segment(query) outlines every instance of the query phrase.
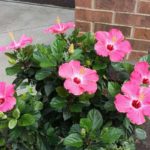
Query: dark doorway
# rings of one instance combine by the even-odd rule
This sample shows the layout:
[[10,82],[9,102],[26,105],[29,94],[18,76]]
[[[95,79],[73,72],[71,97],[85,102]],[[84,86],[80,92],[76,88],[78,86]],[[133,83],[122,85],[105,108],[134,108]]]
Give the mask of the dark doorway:
[[75,0],[13,0],[16,1],[28,2],[42,4],[47,4],[60,6],[74,8],[75,6]]

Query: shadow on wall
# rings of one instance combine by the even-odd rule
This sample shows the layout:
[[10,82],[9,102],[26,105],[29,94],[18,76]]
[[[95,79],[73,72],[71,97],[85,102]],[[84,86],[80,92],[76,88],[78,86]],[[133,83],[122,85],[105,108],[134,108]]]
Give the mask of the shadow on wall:
[[75,6],[75,0],[12,0],[15,1],[30,2],[34,3],[43,4],[50,4],[60,6],[74,8]]

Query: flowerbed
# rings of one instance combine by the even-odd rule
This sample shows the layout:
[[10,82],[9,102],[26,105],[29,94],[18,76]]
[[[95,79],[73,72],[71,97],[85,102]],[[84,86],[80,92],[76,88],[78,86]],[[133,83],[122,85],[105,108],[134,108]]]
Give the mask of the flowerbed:
[[[8,75],[17,75],[12,84],[3,82],[0,82],[0,143],[1,149],[20,150],[111,150],[135,150],[135,140],[144,140],[146,137],[146,132],[139,126],[149,120],[150,114],[150,83],[149,56],[142,57],[139,62],[133,65],[123,60],[131,51],[132,47],[119,30],[113,29],[108,32],[99,31],[94,34],[88,33],[80,35],[78,29],[73,30],[70,35],[64,34],[68,29],[75,28],[74,23],[61,23],[58,19],[56,24],[43,31],[45,32],[55,34],[55,39],[53,44],[47,45],[41,44],[31,45],[33,39],[23,35],[19,41],[16,41],[12,33],[9,34],[13,42],[6,46],[1,46],[0,51],[4,51],[11,66],[5,69]],[[18,93],[22,89],[24,90]]]

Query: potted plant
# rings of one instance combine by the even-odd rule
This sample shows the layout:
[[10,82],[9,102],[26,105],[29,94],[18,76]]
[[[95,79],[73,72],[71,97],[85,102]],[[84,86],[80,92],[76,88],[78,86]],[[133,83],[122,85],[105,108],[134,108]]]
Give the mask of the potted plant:
[[15,79],[12,84],[3,82],[0,82],[0,145],[2,150],[55,150],[135,150],[135,146],[136,140],[144,140],[146,137],[146,132],[142,129],[141,125],[149,119],[150,115],[150,85],[149,56],[144,57],[134,65],[124,61],[125,56],[131,52],[131,46],[129,42],[125,40],[123,34],[118,29],[113,29],[108,32],[99,31],[94,34],[90,33],[80,34],[78,29],[74,29],[70,34],[66,34],[67,30],[75,27],[74,23],[61,23],[58,19],[56,24],[43,31],[47,33],[55,34],[55,39],[53,43],[48,45],[41,44],[31,45],[33,39],[23,35],[19,41],[15,40],[13,34],[9,33],[13,41],[10,45],[1,47],[0,51],[6,51],[5,53],[11,66],[5,69],[8,75],[15,75]]

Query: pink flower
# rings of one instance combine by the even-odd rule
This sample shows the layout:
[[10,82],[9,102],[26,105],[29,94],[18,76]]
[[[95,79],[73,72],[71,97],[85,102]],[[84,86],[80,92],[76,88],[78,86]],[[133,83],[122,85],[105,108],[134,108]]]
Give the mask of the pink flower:
[[16,101],[15,97],[13,97],[14,93],[15,93],[14,86],[15,85],[4,83],[6,82],[0,82],[0,112],[6,112],[12,109],[13,109],[14,105],[15,107]]
[[131,52],[131,47],[130,43],[126,40],[124,40],[124,36],[123,36],[122,32],[116,29],[113,29],[108,32],[100,31],[96,32],[96,36],[95,34],[97,40],[98,40],[96,44],[95,43],[95,48],[96,52],[99,56],[108,57],[110,57],[110,60],[113,62],[117,62],[122,61],[126,54],[127,54]]
[[8,46],[4,46],[0,47],[0,51],[12,50],[16,50],[20,48],[24,48],[27,44],[31,44],[32,42],[32,38],[25,36],[27,35],[22,35],[19,41],[15,41],[14,37],[12,33],[10,33],[10,38],[11,36],[12,41]]
[[140,62],[136,63],[135,68],[134,66],[134,70],[131,74],[130,80],[131,78],[131,80],[139,85],[144,85],[142,84],[150,86],[150,77],[149,64],[148,63],[143,61],[144,62]]
[[54,25],[53,25],[50,27],[44,30],[44,32],[48,33],[57,34],[61,34],[65,33],[68,29],[73,28],[75,28],[75,24],[73,22],[61,23],[59,16],[56,21],[58,23]]
[[75,95],[80,95],[84,93],[85,92],[89,92],[87,93],[91,94],[95,93],[97,89],[97,85],[96,82],[97,82],[99,78],[96,71],[94,70],[88,69],[90,68],[86,68],[82,66],[81,66],[79,61],[78,61],[73,60],[68,63],[66,63],[62,64],[59,68],[59,76],[66,79],[64,83],[64,87],[71,93]]
[[127,116],[132,123],[139,125],[143,124],[145,121],[145,117],[143,116],[147,116],[150,117],[150,88],[145,87],[141,87],[135,84],[134,83],[134,82],[129,81],[125,83],[124,83],[122,87],[122,91],[124,95],[120,94],[116,95],[115,100],[115,106],[118,111],[122,113],[126,113]]

